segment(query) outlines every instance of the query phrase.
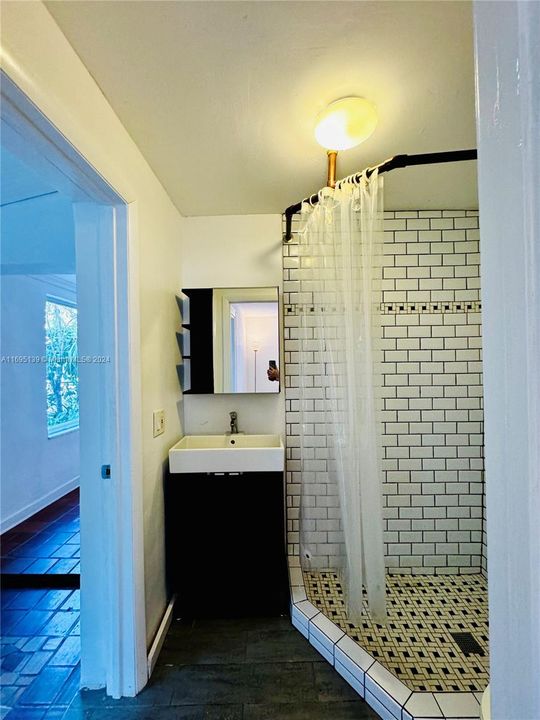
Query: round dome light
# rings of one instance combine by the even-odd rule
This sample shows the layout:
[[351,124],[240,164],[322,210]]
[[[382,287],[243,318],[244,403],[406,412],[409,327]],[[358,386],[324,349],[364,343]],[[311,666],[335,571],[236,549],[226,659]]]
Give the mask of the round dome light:
[[318,143],[327,150],[338,151],[349,149],[358,145],[371,136],[377,124],[377,113],[374,105],[366,99],[357,97],[347,97],[333,102],[318,115],[315,131],[315,136]]

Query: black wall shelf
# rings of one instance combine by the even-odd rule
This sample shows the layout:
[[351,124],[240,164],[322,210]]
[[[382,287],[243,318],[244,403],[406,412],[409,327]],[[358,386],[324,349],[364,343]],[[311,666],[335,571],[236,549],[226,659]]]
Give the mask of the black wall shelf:
[[[177,302],[181,315],[181,326],[186,332],[177,334],[180,353],[185,363],[176,367],[183,394],[214,393],[213,376],[213,337],[212,316],[213,294],[212,288],[197,288],[195,289],[182,289],[182,296],[176,296]],[[184,340],[187,335],[187,344]]]

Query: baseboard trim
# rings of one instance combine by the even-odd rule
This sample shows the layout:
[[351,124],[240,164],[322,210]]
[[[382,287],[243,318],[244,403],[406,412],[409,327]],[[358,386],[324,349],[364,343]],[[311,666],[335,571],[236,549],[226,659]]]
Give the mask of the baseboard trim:
[[80,483],[80,476],[78,475],[55,489],[44,496],[4,519],[0,523],[0,533],[3,534],[17,525],[31,517],[38,512],[78,487]]
[[176,600],[176,595],[174,594],[168,604],[159,627],[157,631],[147,657],[148,678],[150,678],[156,663],[167,633],[172,621],[174,607]]

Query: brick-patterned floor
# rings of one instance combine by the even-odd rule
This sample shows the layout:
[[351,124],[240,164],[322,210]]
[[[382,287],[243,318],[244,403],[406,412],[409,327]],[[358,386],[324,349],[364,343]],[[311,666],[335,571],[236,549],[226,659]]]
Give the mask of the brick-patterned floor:
[[1,561],[1,572],[12,574],[80,574],[79,491],[75,490],[5,533],[1,537],[2,554]]
[[59,720],[79,690],[80,627],[79,623],[80,591],[64,589],[5,589],[1,595],[1,624],[2,628],[0,669],[1,692],[0,719],[7,720]]
[[[0,671],[1,691],[0,720],[59,720],[77,693],[79,686],[80,632],[80,590],[33,587],[3,589],[1,596],[1,636]],[[1,574],[44,576],[40,583],[46,585],[46,575],[76,575],[80,574],[79,491],[75,490],[2,535]]]

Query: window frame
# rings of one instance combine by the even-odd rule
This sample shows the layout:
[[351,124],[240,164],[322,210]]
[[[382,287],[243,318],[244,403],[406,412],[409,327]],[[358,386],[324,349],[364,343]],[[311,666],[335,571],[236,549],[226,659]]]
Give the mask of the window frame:
[[[48,413],[46,412],[47,434],[47,439],[52,439],[79,430],[80,417],[75,420],[66,421],[55,426],[50,427],[48,423]],[[75,309],[77,312],[77,350],[78,348],[78,306],[76,301],[69,300],[59,296],[47,293],[45,296],[45,321],[46,319],[46,311],[47,303],[52,303]],[[47,397],[47,367],[48,363],[46,350],[47,334],[47,328],[45,324],[45,377],[46,411],[48,410]],[[77,385],[77,405],[79,402],[78,383]]]

